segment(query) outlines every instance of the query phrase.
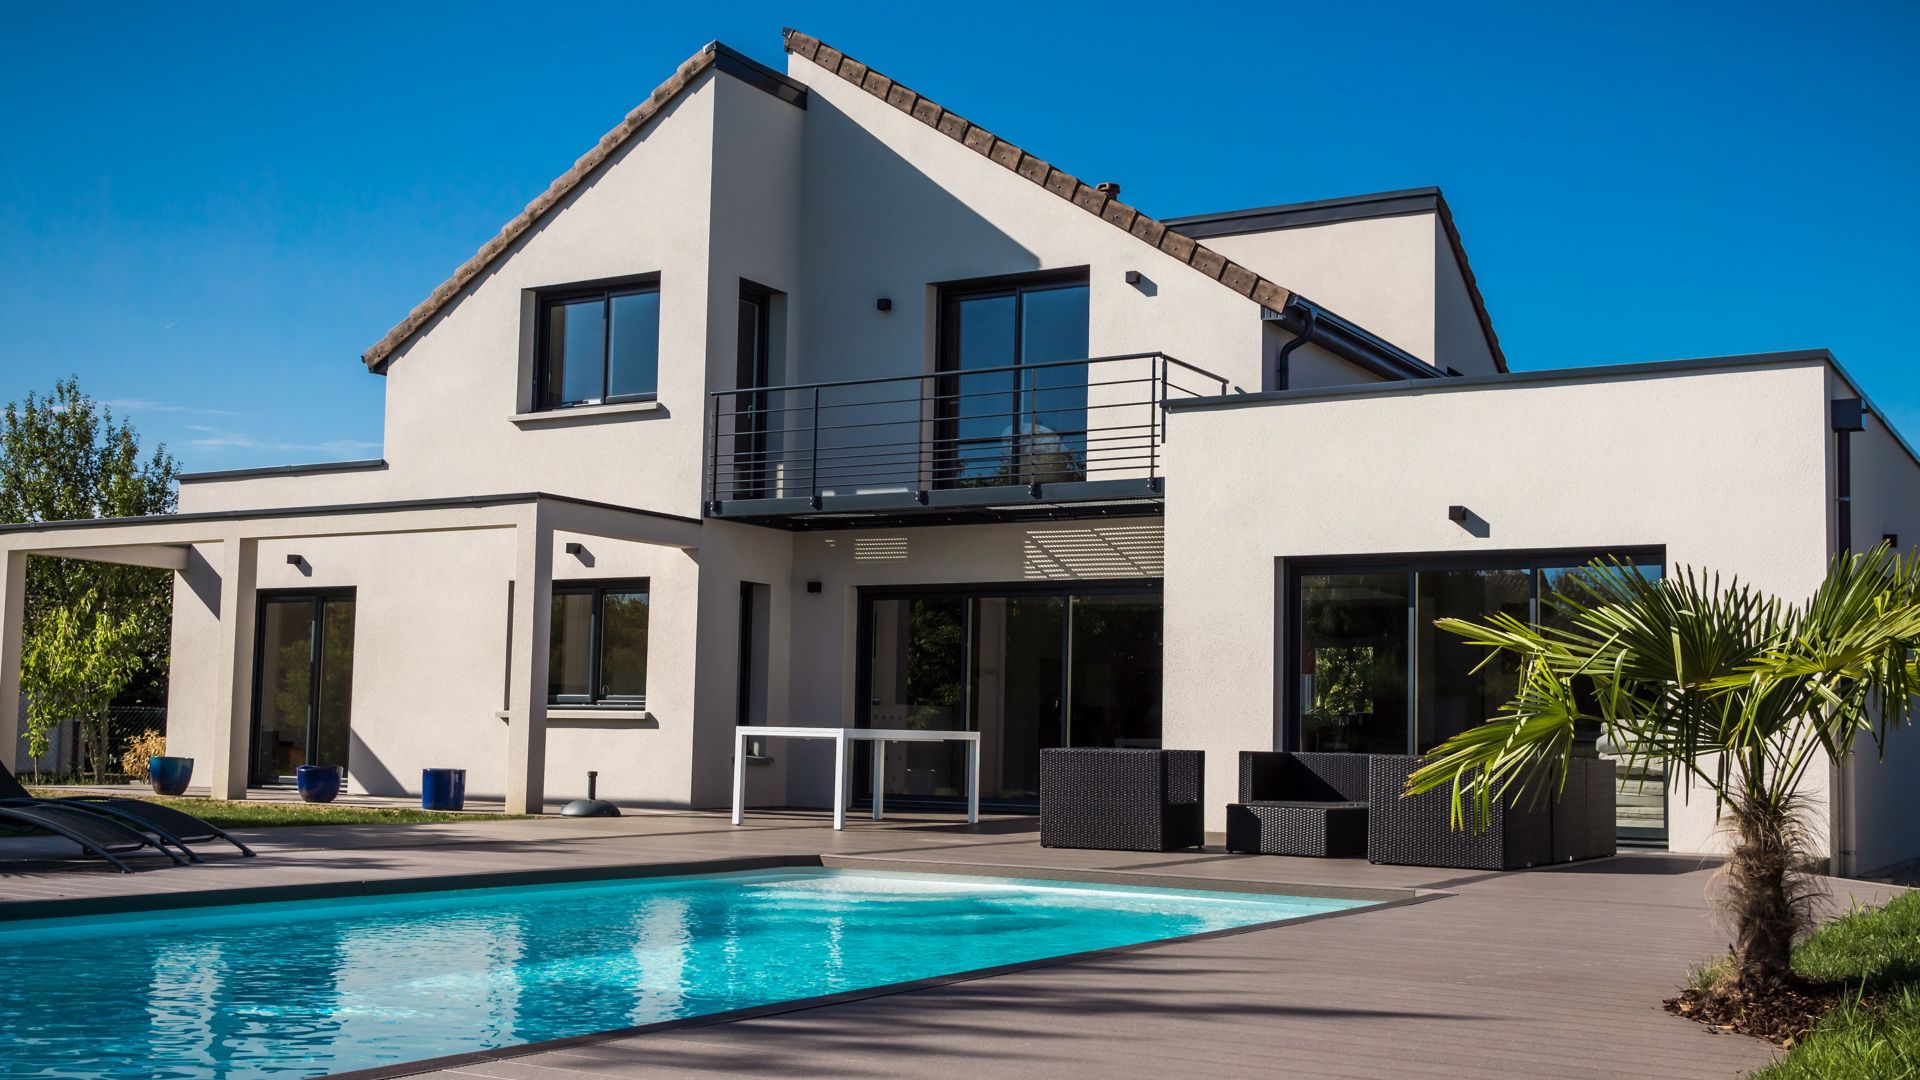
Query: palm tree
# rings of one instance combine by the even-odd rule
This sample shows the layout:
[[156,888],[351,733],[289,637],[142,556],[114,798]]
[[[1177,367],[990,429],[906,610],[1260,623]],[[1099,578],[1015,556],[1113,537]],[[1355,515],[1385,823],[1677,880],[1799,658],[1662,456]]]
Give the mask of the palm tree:
[[1887,733],[1912,719],[1920,686],[1920,556],[1902,560],[1883,545],[1867,553],[1836,556],[1815,595],[1802,605],[1787,604],[1733,581],[1682,568],[1665,580],[1649,581],[1623,562],[1596,562],[1570,578],[1551,601],[1560,617],[1538,626],[1498,613],[1479,623],[1445,618],[1435,624],[1490,650],[1485,664],[1506,653],[1521,663],[1520,689],[1502,713],[1434,748],[1408,782],[1409,795],[1453,784],[1455,827],[1487,819],[1494,799],[1553,798],[1563,783],[1577,730],[1598,728],[1634,762],[1659,761],[1710,789],[1732,838],[1718,899],[1733,934],[1733,975],[1723,992],[1754,995],[1791,980],[1790,949],[1806,921],[1808,840],[1800,792],[1809,768],[1846,757],[1864,732],[1879,750]]

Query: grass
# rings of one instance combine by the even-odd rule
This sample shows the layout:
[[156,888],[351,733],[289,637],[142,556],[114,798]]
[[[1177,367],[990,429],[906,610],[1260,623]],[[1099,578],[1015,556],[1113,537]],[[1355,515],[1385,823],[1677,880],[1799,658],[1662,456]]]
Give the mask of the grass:
[[[1878,908],[1858,908],[1813,934],[1794,951],[1794,967],[1800,974],[1816,980],[1845,982],[1852,989],[1848,1000],[1837,1006],[1779,1061],[1755,1075],[1755,1080],[1920,1080],[1920,891],[1907,893]],[[1694,977],[1712,980],[1711,968]]]
[[[444,823],[474,819],[472,815],[403,808],[336,806],[319,804],[216,800],[204,798],[141,798],[189,813],[223,829],[289,826]],[[56,798],[73,792],[34,790],[34,795]],[[502,820],[496,814],[487,820]]]

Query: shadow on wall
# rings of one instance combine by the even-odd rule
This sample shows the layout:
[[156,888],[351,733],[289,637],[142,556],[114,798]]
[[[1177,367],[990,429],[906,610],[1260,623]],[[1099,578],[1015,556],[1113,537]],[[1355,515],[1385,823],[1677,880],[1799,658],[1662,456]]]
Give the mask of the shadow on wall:
[[[809,101],[807,150],[804,171],[811,209],[803,225],[803,271],[815,317],[802,321],[798,368],[790,381],[916,375],[932,368],[927,352],[933,320],[928,283],[1015,274],[1041,269],[1040,258],[816,94]],[[917,436],[921,407],[898,384],[836,388],[832,404],[873,403],[882,423],[823,434],[821,449],[876,445]],[[897,465],[898,476],[861,476],[861,487],[917,484],[917,466],[911,461]],[[876,298],[891,297],[891,311],[876,311]],[[823,407],[823,422],[832,424],[834,410]]]
[[359,734],[349,730],[350,741],[348,758],[350,779],[369,795],[398,797],[417,793],[417,789],[410,792],[402,782],[391,773],[377,755],[363,740]]

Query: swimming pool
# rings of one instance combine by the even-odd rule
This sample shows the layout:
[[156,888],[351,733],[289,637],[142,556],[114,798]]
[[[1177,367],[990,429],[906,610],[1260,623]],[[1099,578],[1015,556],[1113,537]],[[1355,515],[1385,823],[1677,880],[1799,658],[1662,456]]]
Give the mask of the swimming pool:
[[310,1076],[597,1032],[1363,906],[1369,901],[808,868],[197,908],[0,924],[0,1074],[164,1078]]

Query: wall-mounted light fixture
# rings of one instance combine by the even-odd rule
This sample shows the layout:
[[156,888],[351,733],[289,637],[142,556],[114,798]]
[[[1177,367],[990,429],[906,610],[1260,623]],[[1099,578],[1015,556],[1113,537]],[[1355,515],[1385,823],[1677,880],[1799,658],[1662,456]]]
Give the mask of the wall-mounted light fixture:
[[1136,270],[1127,270],[1125,273],[1125,282],[1130,285],[1139,285],[1142,280],[1142,275],[1140,271]]
[[286,563],[289,565],[298,566],[302,565],[304,561],[302,556],[298,554],[288,554],[286,557]]
[[1467,521],[1469,514],[1468,509],[1462,505],[1450,505],[1448,508],[1448,517],[1452,522],[1463,524]]
[[890,297],[881,297],[876,300],[876,310],[884,313],[892,311],[893,303]]
[[569,542],[564,545],[564,550],[567,555],[579,557],[585,550],[583,544],[576,542]]
[[1890,532],[1883,534],[1883,542],[1891,549],[1899,549],[1899,539],[1898,534]]
[[806,581],[806,592],[813,594],[820,594],[823,590],[822,582],[815,580]]

